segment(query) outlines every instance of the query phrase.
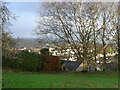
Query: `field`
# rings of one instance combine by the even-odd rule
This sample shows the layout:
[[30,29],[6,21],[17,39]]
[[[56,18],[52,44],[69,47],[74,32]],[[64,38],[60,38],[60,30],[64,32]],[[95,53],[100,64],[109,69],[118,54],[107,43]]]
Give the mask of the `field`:
[[114,71],[109,71],[107,72],[88,72],[84,73],[80,72],[65,72],[57,73],[59,72],[45,73],[27,73],[29,72],[24,73],[20,72],[22,73],[3,73],[3,79],[2,84],[3,82],[3,88],[118,88],[118,73]]

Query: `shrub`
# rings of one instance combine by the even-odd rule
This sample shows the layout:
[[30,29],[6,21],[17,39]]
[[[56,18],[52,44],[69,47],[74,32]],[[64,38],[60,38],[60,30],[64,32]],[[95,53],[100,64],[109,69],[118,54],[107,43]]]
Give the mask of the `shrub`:
[[5,68],[9,68],[25,71],[41,71],[43,68],[44,64],[43,60],[42,55],[35,53],[31,53],[27,51],[21,51],[23,52],[19,52],[17,55],[18,58],[14,59],[13,58],[3,57],[3,67]]
[[36,53],[32,53],[25,51],[23,51],[19,53],[19,60],[21,63],[21,69],[24,71],[38,71],[42,70],[42,69],[44,65],[44,64],[42,56]]
[[60,57],[57,56],[45,55],[43,56],[46,63],[45,67],[44,65],[44,70],[47,71],[54,71],[61,70],[62,66],[61,67],[61,62]]
[[[17,69],[19,66],[19,62],[17,58],[12,57],[2,56],[2,67],[4,68],[8,68]],[[16,54],[16,56],[17,56],[17,55]]]
[[63,65],[65,61],[63,60],[61,60],[61,65]]
[[51,53],[50,53],[48,48],[44,48],[40,50],[41,54],[44,55],[51,55]]

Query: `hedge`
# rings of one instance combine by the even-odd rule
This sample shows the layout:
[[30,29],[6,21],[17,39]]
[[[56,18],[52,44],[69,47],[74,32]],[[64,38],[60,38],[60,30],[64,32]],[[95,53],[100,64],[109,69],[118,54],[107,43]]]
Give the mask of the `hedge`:
[[33,53],[27,51],[24,51],[20,52],[17,54],[16,55],[17,58],[10,58],[3,56],[2,59],[3,57],[2,62],[2,67],[5,68],[9,68],[25,71],[35,71],[35,72],[37,71],[41,71],[43,68],[44,64],[43,60],[42,55],[35,53],[31,52]]

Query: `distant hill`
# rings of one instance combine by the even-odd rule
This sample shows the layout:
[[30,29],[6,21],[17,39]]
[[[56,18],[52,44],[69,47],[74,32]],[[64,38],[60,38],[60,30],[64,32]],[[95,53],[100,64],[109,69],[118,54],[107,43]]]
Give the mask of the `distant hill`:
[[16,47],[39,47],[43,46],[43,42],[42,44],[43,40],[42,39],[41,43],[39,42],[38,44],[37,39],[33,38],[18,38],[20,39],[16,39],[17,44]]
[[[39,39],[35,38],[37,39],[33,38],[18,38],[20,39],[16,39],[17,44],[16,47],[29,47],[27,48],[32,47],[43,47],[47,44],[53,45],[51,44],[54,44],[52,42],[54,41],[49,41],[51,40],[47,41],[47,42],[46,44],[46,40],[44,39]],[[66,46],[68,44],[64,44],[66,43],[60,40],[56,40],[57,44],[62,46]]]

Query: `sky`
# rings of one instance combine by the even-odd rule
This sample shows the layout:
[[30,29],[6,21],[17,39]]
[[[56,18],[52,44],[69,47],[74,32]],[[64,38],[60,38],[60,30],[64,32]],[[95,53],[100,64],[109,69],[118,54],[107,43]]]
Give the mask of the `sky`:
[[39,14],[38,12],[42,10],[41,3],[42,2],[10,2],[7,6],[11,12],[15,14],[17,17],[17,19],[13,22],[11,23],[13,24],[10,28],[11,33],[12,31],[12,36],[15,38],[35,38],[35,34],[32,33],[34,33],[34,29],[35,29],[37,24],[36,20],[37,22],[37,17]]

